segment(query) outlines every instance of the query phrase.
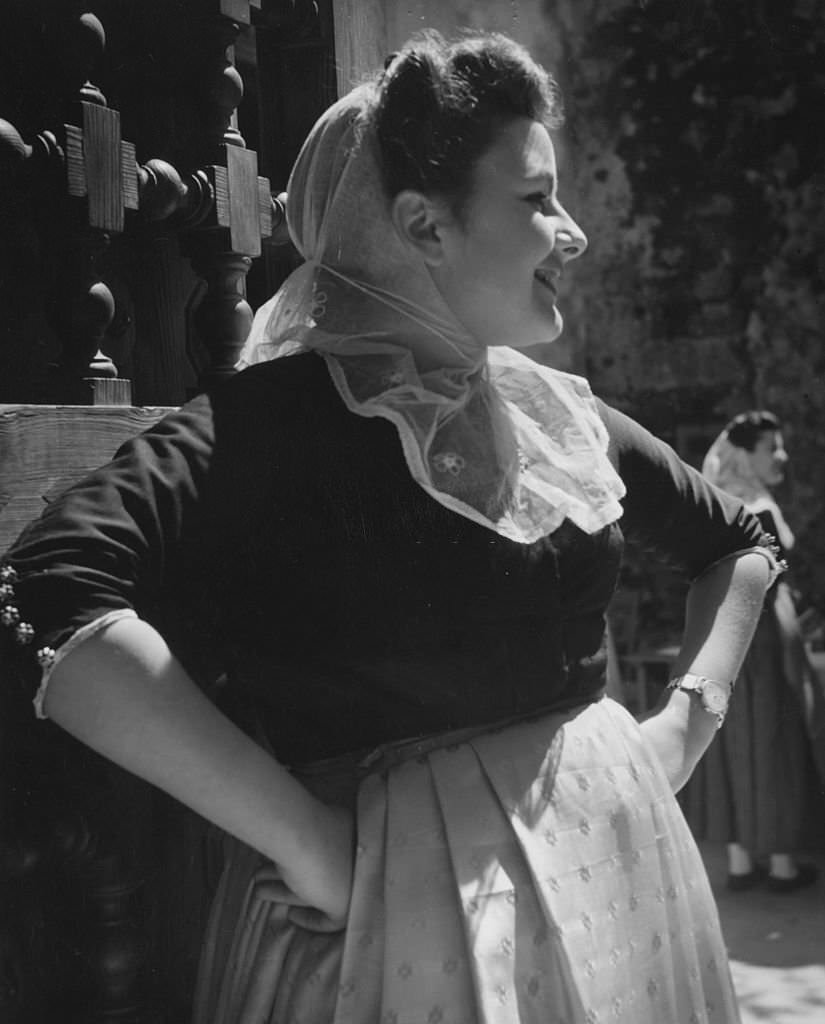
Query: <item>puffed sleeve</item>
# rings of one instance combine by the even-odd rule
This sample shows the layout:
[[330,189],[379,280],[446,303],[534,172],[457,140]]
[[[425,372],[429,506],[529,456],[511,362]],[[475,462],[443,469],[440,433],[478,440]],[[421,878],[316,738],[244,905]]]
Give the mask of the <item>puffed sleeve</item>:
[[157,602],[168,565],[207,477],[214,440],[211,401],[203,395],[121,447],[112,462],[96,471],[49,504],[40,517],[25,530],[3,558],[0,568],[3,626],[17,653],[16,662],[27,657],[40,664],[44,679],[62,653],[96,627],[125,616],[143,615]]
[[673,449],[624,414],[599,401],[599,409],[610,436],[609,454],[626,486],[621,524],[625,536],[653,550],[694,579],[717,562],[740,552],[756,550],[765,555],[775,573],[781,570],[773,538],[766,534],[756,516],[747,511],[741,501],[711,485],[700,473],[682,461]]

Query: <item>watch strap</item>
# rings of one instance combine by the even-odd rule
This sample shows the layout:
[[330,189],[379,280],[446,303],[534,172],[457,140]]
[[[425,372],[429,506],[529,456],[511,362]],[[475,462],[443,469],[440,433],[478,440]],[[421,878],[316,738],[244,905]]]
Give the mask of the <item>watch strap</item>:
[[699,696],[704,710],[716,716],[717,722],[717,730],[723,724],[733,689],[732,683],[723,682],[693,673],[686,673],[670,680],[667,689],[678,689],[688,692],[694,692]]

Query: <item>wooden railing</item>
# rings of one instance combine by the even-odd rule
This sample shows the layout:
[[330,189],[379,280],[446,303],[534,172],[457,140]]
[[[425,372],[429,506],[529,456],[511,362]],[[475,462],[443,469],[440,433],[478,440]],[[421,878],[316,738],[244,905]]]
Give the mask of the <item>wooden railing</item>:
[[132,388],[103,347],[117,314],[117,301],[100,268],[115,242],[125,236],[140,244],[171,236],[201,282],[193,281],[194,321],[206,357],[197,369],[197,390],[231,373],[253,315],[245,294],[245,278],[253,259],[261,254],[263,241],[284,230],[283,203],[270,194],[270,182],[258,173],[257,152],[248,148],[238,127],[237,108],[243,96],[243,84],[232,58],[235,41],[261,0],[215,0],[211,3],[190,4],[192,61],[197,81],[187,83],[201,129],[195,142],[189,141],[187,166],[178,166],[158,155],[138,163],[135,142],[122,137],[120,112],[110,106],[94,78],[105,54],[105,30],[98,16],[67,4],[53,4],[53,33],[62,37],[65,94],[57,105],[66,115],[28,137],[12,121],[0,119],[0,201],[6,208],[21,204],[30,211],[26,225],[36,231],[48,324],[60,347],[47,372],[19,381],[17,394],[3,394],[4,400],[80,404],[132,404]]

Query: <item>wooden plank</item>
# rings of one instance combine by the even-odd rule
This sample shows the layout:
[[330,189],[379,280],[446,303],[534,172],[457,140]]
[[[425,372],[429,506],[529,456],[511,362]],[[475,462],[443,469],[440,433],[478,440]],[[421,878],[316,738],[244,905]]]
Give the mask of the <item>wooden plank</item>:
[[0,553],[7,548],[29,522],[41,513],[46,503],[67,487],[110,459],[122,443],[151,426],[171,410],[167,407],[101,407],[0,405]]
[[121,182],[121,141],[120,116],[118,111],[85,102],[81,104],[83,114],[83,137],[84,159],[88,197],[88,221],[90,226],[107,231],[122,232],[124,224],[124,209]]
[[230,219],[230,239],[232,251],[253,257],[261,254],[261,234],[259,218],[259,200],[257,155],[255,151],[227,145],[226,149]]

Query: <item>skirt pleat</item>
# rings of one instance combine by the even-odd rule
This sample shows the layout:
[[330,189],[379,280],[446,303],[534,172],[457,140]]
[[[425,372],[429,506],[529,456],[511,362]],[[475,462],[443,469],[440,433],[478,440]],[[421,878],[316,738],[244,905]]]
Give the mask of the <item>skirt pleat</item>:
[[400,764],[387,778],[388,808],[386,843],[386,867],[383,910],[387,925],[383,972],[382,1024],[405,1024],[412,1020],[432,1020],[434,1024],[472,1024],[476,1019],[473,992],[461,904],[457,898],[455,870],[446,835],[442,810],[436,797],[429,758]]
[[588,707],[516,724],[373,771],[359,784],[357,806],[357,844],[352,901],[346,929],[331,936],[296,926],[268,881],[275,869],[235,843],[215,903],[201,967],[196,1024],[644,1024],[732,1024],[739,1020],[716,908],[699,853],[660,766],[632,716],[606,698]]
[[[553,1024],[575,1020],[580,1001],[570,979],[566,955],[557,924],[548,913],[530,863],[514,831],[512,797],[502,798],[484,768],[490,762],[487,737],[452,750],[438,751],[430,756],[436,789],[446,822],[446,839],[454,864],[458,902],[463,912],[464,927],[477,1008],[475,1020],[498,1024],[514,1022]],[[537,770],[546,751],[537,751],[532,767]],[[525,749],[521,747],[518,760],[523,761]]]
[[[382,1017],[383,968],[385,941],[385,916],[382,910],[384,905],[387,816],[387,802],[385,788],[376,776],[365,779],[358,796],[358,834],[352,898],[343,945],[342,967],[334,1020],[339,1024],[360,1024],[365,1021],[380,1021]],[[333,1017],[318,1017],[323,1021]]]

